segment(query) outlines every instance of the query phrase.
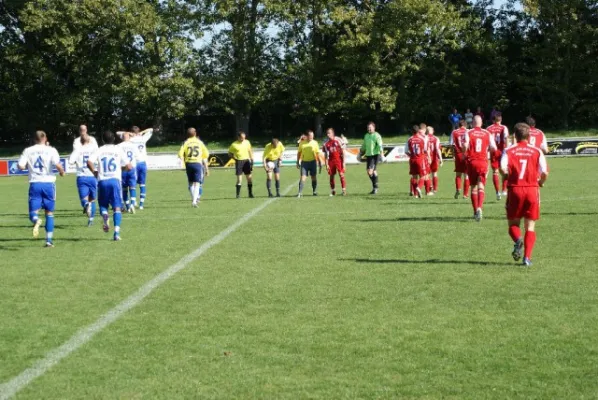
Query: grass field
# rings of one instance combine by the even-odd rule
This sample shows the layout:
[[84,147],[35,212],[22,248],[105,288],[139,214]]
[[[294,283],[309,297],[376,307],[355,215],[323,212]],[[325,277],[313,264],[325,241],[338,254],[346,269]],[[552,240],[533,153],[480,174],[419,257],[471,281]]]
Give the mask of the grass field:
[[[263,171],[256,171],[256,199],[234,200],[234,173],[216,169],[208,179],[200,209],[191,209],[183,171],[149,173],[147,209],[124,217],[121,242],[113,243],[98,223],[89,229],[79,207],[73,175],[59,179],[54,249],[43,249],[43,240],[33,240],[27,214],[27,183],[25,178],[0,178],[0,382],[7,382],[116,306],[144,284],[266,202],[267,206],[150,294],[147,298],[18,393],[17,399],[260,398],[339,398],[594,399],[598,397],[598,257],[596,253],[598,203],[597,158],[550,159],[551,177],[542,192],[543,219],[539,223],[533,268],[525,269],[512,262],[503,204],[489,196],[482,223],[473,222],[470,203],[454,199],[452,164],[442,168],[440,195],[418,201],[408,197],[407,165],[383,165],[380,170],[381,194],[375,197],[366,195],[370,188],[362,166],[348,168],[349,197],[328,198],[325,176],[321,174],[320,197],[266,199]],[[295,194],[296,169],[283,169],[283,187]]]

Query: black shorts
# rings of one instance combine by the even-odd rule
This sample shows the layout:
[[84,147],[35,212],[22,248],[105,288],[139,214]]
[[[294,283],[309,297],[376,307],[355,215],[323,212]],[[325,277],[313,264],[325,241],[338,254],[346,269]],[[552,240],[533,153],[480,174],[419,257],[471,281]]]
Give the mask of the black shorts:
[[369,170],[375,170],[377,169],[377,165],[380,157],[379,155],[374,155],[376,156],[367,156],[366,159],[366,169]]
[[318,165],[316,160],[312,160],[314,161],[302,161],[301,164],[301,176],[309,176],[313,177],[317,176]]
[[280,164],[281,164],[280,160],[270,160],[266,159],[266,163],[272,162],[274,163],[274,167],[272,172],[276,174],[280,173]]
[[186,171],[189,183],[200,182],[198,183],[203,183],[204,172],[203,171],[203,165],[199,163],[189,163],[191,164],[186,164]]
[[250,175],[252,171],[252,166],[251,162],[248,158],[247,160],[235,160],[236,176],[245,175]]

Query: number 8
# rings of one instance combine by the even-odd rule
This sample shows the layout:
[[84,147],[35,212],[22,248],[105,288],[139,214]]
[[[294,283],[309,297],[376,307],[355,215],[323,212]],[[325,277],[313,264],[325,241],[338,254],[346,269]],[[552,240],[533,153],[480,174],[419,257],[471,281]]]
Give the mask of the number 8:
[[482,140],[478,138],[477,138],[475,142],[475,152],[479,153],[482,152]]

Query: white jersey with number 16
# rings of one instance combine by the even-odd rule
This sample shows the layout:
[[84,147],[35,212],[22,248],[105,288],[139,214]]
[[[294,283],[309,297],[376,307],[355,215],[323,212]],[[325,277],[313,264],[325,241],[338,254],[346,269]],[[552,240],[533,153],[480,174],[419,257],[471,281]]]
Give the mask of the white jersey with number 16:
[[122,168],[123,167],[129,164],[127,156],[124,152],[123,149],[115,145],[105,145],[101,147],[93,154],[89,157],[89,161],[98,165],[98,179],[101,181],[111,179],[116,179],[121,180]]

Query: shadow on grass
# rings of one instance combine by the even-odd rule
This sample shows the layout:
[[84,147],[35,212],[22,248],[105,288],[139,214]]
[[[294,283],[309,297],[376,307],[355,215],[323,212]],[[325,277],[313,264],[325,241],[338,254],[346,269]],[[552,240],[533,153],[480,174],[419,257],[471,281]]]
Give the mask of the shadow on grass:
[[[32,237],[10,238],[0,238],[0,243],[7,242],[21,242],[40,241],[40,242],[45,240],[45,236],[43,232],[40,232],[40,237],[36,239]],[[63,242],[77,242],[100,241],[105,241],[109,239],[108,237],[104,238],[59,238],[55,240]]]
[[571,216],[589,216],[598,215],[598,212],[542,212],[541,215],[552,215]]
[[[426,216],[422,217],[407,217],[385,218],[359,219],[348,219],[343,221],[350,222],[416,222],[460,222],[464,223],[469,222],[474,222],[473,216],[471,217],[463,217],[441,216]],[[506,217],[496,217],[492,216],[488,217],[484,216],[484,220],[491,220],[504,221]]]
[[491,266],[516,266],[519,264],[511,263],[499,262],[477,261],[455,260],[443,260],[439,259],[419,260],[397,259],[376,259],[354,258],[340,258],[339,261],[350,261],[358,263],[379,264],[451,264],[468,265]]

